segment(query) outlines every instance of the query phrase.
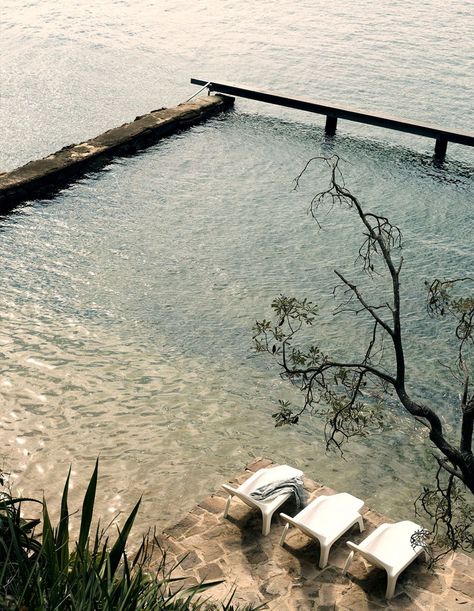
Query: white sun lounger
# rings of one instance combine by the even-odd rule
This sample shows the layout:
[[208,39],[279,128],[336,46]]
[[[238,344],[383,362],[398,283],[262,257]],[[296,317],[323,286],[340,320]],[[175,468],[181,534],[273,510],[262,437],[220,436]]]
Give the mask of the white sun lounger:
[[310,537],[319,541],[321,550],[319,564],[320,568],[324,568],[328,561],[329,552],[334,542],[356,523],[358,523],[361,533],[364,529],[363,519],[359,512],[364,505],[363,501],[347,493],[341,493],[329,496],[319,496],[293,518],[283,513],[280,514],[281,518],[287,522],[280,540],[280,545],[283,545],[290,526],[294,526]]
[[269,534],[272,517],[274,513],[291,495],[291,493],[284,493],[272,499],[266,500],[257,500],[250,496],[252,492],[263,486],[276,482],[303,476],[303,472],[287,465],[280,465],[273,467],[260,469],[236,489],[224,483],[222,486],[229,494],[224,513],[224,519],[228,516],[230,503],[234,494],[249,506],[260,510],[263,518],[262,533],[265,536]]
[[382,524],[358,545],[347,541],[347,545],[352,549],[347,559],[343,572],[347,571],[353,559],[355,551],[359,553],[373,565],[386,570],[387,574],[387,581],[386,598],[390,599],[394,595],[397,580],[402,571],[418,556],[425,551],[423,547],[417,545],[413,547],[411,541],[412,534],[423,529],[420,526],[410,521],[402,521],[394,524]]

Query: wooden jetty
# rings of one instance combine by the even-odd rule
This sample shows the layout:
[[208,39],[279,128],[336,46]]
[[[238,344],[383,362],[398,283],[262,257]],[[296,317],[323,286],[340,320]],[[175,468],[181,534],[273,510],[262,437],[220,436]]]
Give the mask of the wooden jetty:
[[338,118],[342,119],[427,137],[435,140],[435,146],[434,155],[436,159],[441,160],[445,158],[448,142],[474,147],[474,134],[470,133],[447,129],[431,125],[406,120],[401,118],[374,113],[368,113],[360,110],[306,100],[301,98],[290,97],[241,85],[191,78],[191,84],[200,85],[211,91],[254,100],[323,115],[326,116],[325,130],[327,135],[333,136],[336,131]]

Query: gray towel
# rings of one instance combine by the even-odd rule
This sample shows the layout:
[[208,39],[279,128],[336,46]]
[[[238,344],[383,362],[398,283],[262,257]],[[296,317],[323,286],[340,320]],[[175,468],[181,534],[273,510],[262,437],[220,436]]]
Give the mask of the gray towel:
[[292,478],[273,482],[262,486],[250,493],[250,496],[260,501],[269,500],[286,493],[291,493],[295,498],[297,509],[305,506],[306,500],[306,493],[304,490],[302,477],[298,476]]

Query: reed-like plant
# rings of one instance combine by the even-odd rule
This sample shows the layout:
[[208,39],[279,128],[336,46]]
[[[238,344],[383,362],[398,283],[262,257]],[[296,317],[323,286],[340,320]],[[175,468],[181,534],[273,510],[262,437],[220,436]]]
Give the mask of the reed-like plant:
[[[41,520],[26,520],[21,517],[22,503],[26,501],[41,502],[34,499],[15,498],[5,492],[0,499],[0,610],[23,611],[134,611],[139,609],[184,611],[213,610],[233,611],[232,596],[229,601],[216,604],[202,597],[204,591],[221,581],[202,583],[192,587],[179,587],[180,578],[172,576],[176,566],[168,567],[165,552],[154,535],[144,536],[137,552],[130,556],[125,547],[140,505],[139,499],[114,540],[98,525],[92,532],[92,526],[98,478],[98,462],[97,460],[83,500],[78,539],[73,544],[70,540],[68,498],[70,470],[66,479],[62,496],[58,526],[53,527],[46,502],[42,501],[43,515],[41,536],[35,532]],[[156,556],[159,551],[158,565],[152,572],[149,568],[151,558]]]

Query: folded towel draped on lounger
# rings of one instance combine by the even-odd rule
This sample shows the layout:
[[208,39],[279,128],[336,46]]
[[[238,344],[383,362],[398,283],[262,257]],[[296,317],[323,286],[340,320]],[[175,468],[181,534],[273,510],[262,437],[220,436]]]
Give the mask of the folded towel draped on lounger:
[[297,476],[295,477],[269,483],[258,488],[250,494],[251,497],[261,501],[270,500],[280,495],[290,493],[294,495],[296,503],[298,509],[305,506],[306,500],[306,494],[304,490],[302,477]]

